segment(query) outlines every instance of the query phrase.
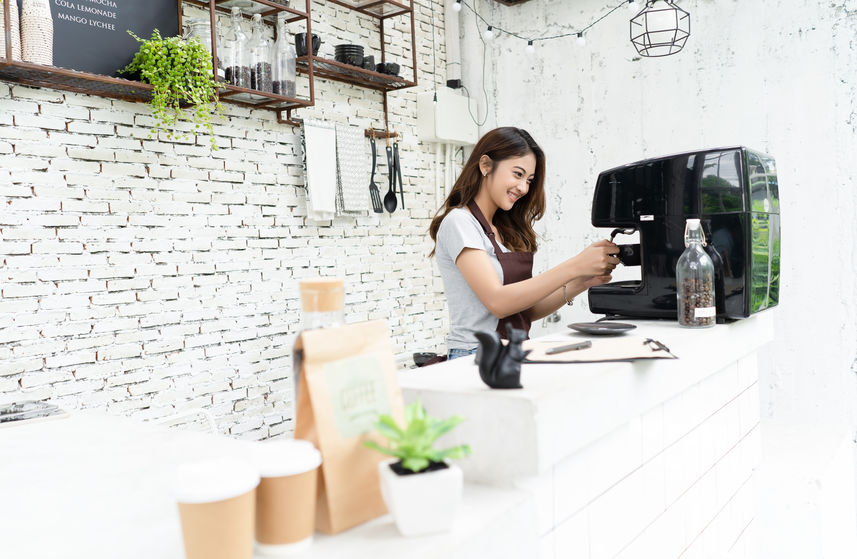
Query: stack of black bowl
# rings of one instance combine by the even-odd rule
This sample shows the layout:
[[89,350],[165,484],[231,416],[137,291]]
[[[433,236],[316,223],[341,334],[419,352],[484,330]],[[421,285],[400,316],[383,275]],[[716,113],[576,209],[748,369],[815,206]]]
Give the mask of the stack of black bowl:
[[335,60],[339,62],[359,67],[362,67],[364,58],[364,49],[362,45],[347,44],[335,45]]

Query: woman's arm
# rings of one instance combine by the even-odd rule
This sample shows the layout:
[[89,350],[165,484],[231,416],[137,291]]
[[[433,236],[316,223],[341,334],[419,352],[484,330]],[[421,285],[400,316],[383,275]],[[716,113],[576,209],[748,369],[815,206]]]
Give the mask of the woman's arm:
[[562,288],[555,291],[531,307],[529,311],[530,319],[533,321],[546,317],[567,304],[566,297],[570,300],[585,291],[590,287],[607,283],[612,279],[612,275],[608,275],[596,276],[587,280],[576,279],[567,283],[565,295]]
[[[489,255],[483,250],[468,248],[463,249],[456,260],[456,264],[469,285],[483,304],[495,317],[502,318],[532,308],[546,298],[553,302],[562,297],[561,286],[575,280],[581,280],[581,286],[576,293],[583,291],[582,283],[594,277],[608,275],[618,263],[618,258],[614,256],[619,250],[617,245],[605,240],[594,243],[576,256],[530,279],[506,285],[502,284],[491,262]],[[550,312],[560,307],[560,303]]]

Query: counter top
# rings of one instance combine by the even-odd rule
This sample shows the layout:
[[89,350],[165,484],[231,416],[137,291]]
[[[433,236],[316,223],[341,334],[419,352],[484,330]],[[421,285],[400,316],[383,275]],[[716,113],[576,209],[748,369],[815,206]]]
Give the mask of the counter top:
[[[688,329],[668,321],[627,320],[637,326],[632,334],[660,340],[679,358],[672,360],[660,359],[588,364],[523,364],[521,380],[524,389],[491,390],[482,382],[472,358],[466,357],[424,368],[402,371],[398,377],[407,402],[420,397],[429,414],[442,418],[458,414],[467,420],[447,435],[443,443],[451,445],[469,443],[474,453],[460,462],[466,478],[475,481],[495,483],[543,473],[567,456],[756,350],[773,339],[773,309],[746,319],[705,329]],[[540,339],[584,340],[587,336],[569,331]]]
[[[246,442],[223,436],[168,428],[155,424],[92,413],[72,413],[68,417],[0,428],[0,548],[2,556],[35,559],[65,558],[70,559],[182,559],[184,555],[178,511],[171,486],[176,466],[183,461],[226,456],[241,457],[246,451]],[[465,484],[464,497],[453,532],[409,539],[399,535],[389,514],[334,536],[316,534],[316,541],[302,557],[312,558],[443,557],[479,557],[478,550],[496,548],[496,557],[524,557],[538,542],[532,518],[532,499],[526,492]]]

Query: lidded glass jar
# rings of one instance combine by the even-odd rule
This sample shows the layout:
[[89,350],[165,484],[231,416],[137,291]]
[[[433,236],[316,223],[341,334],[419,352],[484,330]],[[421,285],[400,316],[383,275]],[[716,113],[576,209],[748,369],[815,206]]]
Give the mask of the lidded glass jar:
[[253,30],[250,42],[250,88],[259,91],[272,92],[272,70],[271,43],[265,35],[261,14],[253,14],[252,20]]
[[[212,38],[210,20],[206,18],[194,18],[187,21],[188,30],[184,37],[185,40],[194,39],[198,39],[208,52],[211,57],[212,53]],[[221,62],[223,54],[219,52],[220,56],[216,66],[218,79],[221,80],[225,78],[225,71]]]
[[699,219],[686,219],[685,238],[686,248],[679,259],[676,268],[676,274],[678,305],[678,321],[680,325],[688,327],[709,327],[714,325],[716,320],[716,311],[714,281],[714,264],[710,257],[703,248],[706,244],[701,224]]
[[225,36],[222,59],[227,83],[245,88],[250,88],[249,38],[242,28],[242,18],[240,6],[233,6],[231,12],[231,25]]
[[277,38],[273,48],[272,89],[273,93],[292,98],[296,96],[296,52],[293,44],[289,37],[286,18],[286,13],[280,12],[277,17]]

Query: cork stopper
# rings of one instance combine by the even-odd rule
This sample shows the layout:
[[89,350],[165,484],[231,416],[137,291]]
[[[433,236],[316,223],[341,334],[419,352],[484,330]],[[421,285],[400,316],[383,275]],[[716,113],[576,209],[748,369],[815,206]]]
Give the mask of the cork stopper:
[[301,298],[302,308],[304,312],[328,312],[340,310],[344,307],[344,280],[341,278],[314,278],[312,279],[304,279],[299,282]]

